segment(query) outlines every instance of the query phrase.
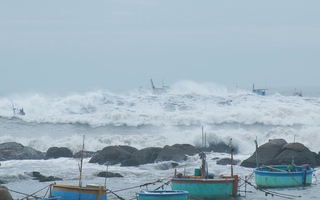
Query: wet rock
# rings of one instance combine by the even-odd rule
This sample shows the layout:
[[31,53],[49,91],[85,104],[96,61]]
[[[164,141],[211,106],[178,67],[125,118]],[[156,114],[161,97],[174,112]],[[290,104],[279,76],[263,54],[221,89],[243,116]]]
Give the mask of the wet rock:
[[36,150],[30,147],[26,147],[19,143],[13,142],[6,142],[8,143],[4,143],[0,144],[0,159],[3,160],[14,160],[33,159],[43,159],[45,158],[44,153]]
[[73,157],[73,154],[71,150],[66,147],[50,147],[47,151],[45,155],[45,156],[47,159],[54,158],[65,157],[69,157],[69,158]]
[[[300,143],[288,143],[283,139],[277,139],[273,140],[270,140],[266,143],[260,146],[253,155],[252,155],[247,159],[243,161],[240,165],[246,167],[257,167],[256,157],[257,155],[259,166],[264,165],[285,165],[293,162],[297,165],[308,164],[313,167],[315,167],[319,165],[318,161],[318,157],[316,153],[312,152],[306,147]],[[258,152],[258,155],[255,153]]]
[[156,159],[157,162],[166,161],[174,161],[179,162],[184,161],[186,160],[188,156],[192,156],[195,155],[200,152],[197,148],[189,144],[176,144],[171,146],[167,145],[162,149]]
[[137,151],[133,153],[132,158],[133,159],[137,161],[140,164],[154,163],[159,154],[162,149],[163,148],[155,147],[148,147],[150,148],[145,148]]
[[123,177],[121,174],[117,173],[102,171],[100,172],[98,172],[97,176],[100,177],[105,177],[109,178],[116,177]]
[[32,172],[32,176],[34,177],[33,180],[39,180],[39,182],[44,182],[55,181],[62,180],[62,179],[57,177],[51,176],[45,176],[40,173],[41,172],[34,172],[36,171]]
[[122,146],[109,146],[104,148],[92,157],[89,162],[90,163],[106,164],[111,165],[118,164],[124,160],[131,158],[132,154],[132,153],[127,151],[128,149],[127,147],[123,148]]
[[72,156],[75,158],[81,158],[82,156],[82,152],[83,152],[83,157],[86,158],[90,158],[97,154],[98,154],[98,152],[88,151],[87,151],[80,151],[76,153]]
[[139,166],[140,165],[138,161],[134,159],[133,159],[129,158],[131,159],[127,159],[123,161],[122,161],[120,166],[122,167],[129,166]]
[[[215,162],[219,165],[231,165],[231,159],[229,158],[223,158],[218,160]],[[239,160],[233,160],[233,165],[237,165],[242,162]]]

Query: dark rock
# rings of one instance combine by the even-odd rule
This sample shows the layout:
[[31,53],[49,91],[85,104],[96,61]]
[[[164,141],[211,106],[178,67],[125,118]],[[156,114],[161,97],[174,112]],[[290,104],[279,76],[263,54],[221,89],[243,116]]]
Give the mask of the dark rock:
[[102,172],[98,172],[97,176],[100,177],[105,177],[109,178],[114,177],[123,177],[121,174],[117,173],[108,172],[104,171],[100,171]]
[[127,166],[139,166],[140,165],[137,160],[133,159],[129,158],[131,159],[127,159],[123,161],[122,161],[120,166],[122,167]]
[[49,159],[50,158],[69,157],[69,158],[73,157],[73,154],[71,150],[66,147],[50,147],[47,151],[45,155],[45,157]]
[[318,153],[317,155],[314,151],[313,153],[315,158],[316,158],[317,166],[320,166],[320,154]]
[[282,148],[282,152],[274,158],[272,162],[271,163],[272,165],[283,164],[288,164],[292,163],[293,160],[296,165],[308,164],[313,167],[317,166],[317,163],[316,158],[312,152],[302,144],[300,143],[289,143]]
[[52,176],[45,176],[40,173],[41,172],[34,172],[36,171],[32,172],[32,176],[35,177],[32,179],[37,180],[39,180],[39,182],[43,182],[56,181],[61,180],[63,179]]
[[[83,151],[83,157],[86,158],[90,158],[97,154],[98,154],[98,152],[88,151]],[[82,151],[80,151],[76,153],[72,156],[75,158],[81,158],[82,156]]]
[[159,152],[163,149],[156,147],[148,147],[150,148],[145,148],[137,151],[132,154],[132,159],[136,160],[139,164],[141,164],[154,163],[159,154]]
[[21,144],[14,142],[7,142],[9,143],[4,143],[0,144],[0,159],[3,160],[13,160],[32,159],[44,159],[44,153],[36,150],[30,147],[26,147]]
[[137,151],[139,150],[137,148],[125,145],[119,145],[119,147],[132,154]]
[[109,146],[104,148],[92,157],[89,162],[90,163],[107,164],[112,165],[117,164],[127,159],[131,158],[132,154],[126,150],[129,148],[123,148],[120,146]]
[[240,165],[244,167],[256,167],[257,165],[256,155],[256,151],[258,151],[258,161],[259,165],[266,165],[270,164],[275,157],[281,153],[282,149],[283,146],[287,144],[287,142],[283,139],[276,139],[272,140],[268,140],[270,141],[262,145],[256,150],[252,156],[242,162]]
[[[215,162],[219,165],[231,165],[231,159],[229,158],[223,158],[218,160]],[[242,161],[239,160],[233,160],[233,165],[237,165]]]
[[189,144],[177,144],[170,146],[166,145],[160,152],[156,159],[157,162],[168,161],[174,161],[178,162],[185,161],[187,158],[187,156],[192,156],[200,152],[197,148]]
[[[316,153],[312,152],[301,143],[290,143],[288,144],[285,140],[281,139],[277,139],[275,140],[271,140],[259,147],[257,151],[258,153],[258,161],[259,166],[264,165],[284,165],[292,163],[293,160],[296,165],[308,164],[313,167],[318,166],[318,157]],[[257,167],[256,158],[256,151],[252,156],[242,162],[240,166],[249,167]]]

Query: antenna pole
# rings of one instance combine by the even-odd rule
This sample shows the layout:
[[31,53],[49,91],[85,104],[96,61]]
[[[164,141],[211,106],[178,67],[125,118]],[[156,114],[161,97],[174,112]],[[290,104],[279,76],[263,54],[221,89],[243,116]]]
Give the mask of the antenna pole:
[[79,187],[83,186],[82,185],[82,169],[83,165],[84,151],[84,146],[85,134],[83,137],[83,143],[81,155],[81,162],[79,168],[80,175],[79,180]]
[[230,138],[230,142],[231,154],[231,176],[233,179],[233,154],[234,150],[232,142],[232,138]]
[[204,147],[204,140],[203,129],[203,125],[202,127],[202,147]]

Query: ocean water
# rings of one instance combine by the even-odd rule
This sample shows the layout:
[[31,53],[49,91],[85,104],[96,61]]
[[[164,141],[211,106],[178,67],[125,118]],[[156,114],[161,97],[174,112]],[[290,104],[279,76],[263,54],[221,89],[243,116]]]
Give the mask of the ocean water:
[[[231,137],[234,145],[239,149],[239,153],[234,155],[234,159],[243,160],[249,157],[255,150],[254,140],[258,138],[258,144],[262,145],[270,139],[282,138],[289,142],[301,142],[312,151],[319,152],[320,136],[320,87],[302,88],[303,97],[291,95],[295,88],[269,88],[265,97],[254,94],[248,89],[233,88],[229,89],[223,85],[211,84],[201,84],[189,81],[181,81],[172,86],[168,92],[160,95],[153,94],[150,90],[142,89],[119,94],[101,90],[83,93],[55,94],[25,93],[8,93],[0,95],[0,143],[14,141],[44,152],[52,146],[67,147],[76,152],[80,151],[82,147],[83,136],[85,135],[85,150],[96,151],[111,145],[129,145],[140,149],[148,147],[161,147],[168,145],[188,143],[197,146],[202,146],[202,126],[208,142],[229,142]],[[150,164],[133,167],[107,166],[89,163],[89,158],[85,158],[83,170],[83,184],[101,184],[105,186],[115,194],[108,194],[108,199],[118,199],[117,195],[125,199],[134,199],[137,191],[157,188],[161,186],[165,189],[171,189],[169,185],[164,185],[173,176],[174,170],[167,162]],[[58,183],[73,184],[78,184],[79,174],[78,166],[81,160],[66,158],[45,160],[19,160],[1,161],[0,178],[11,191],[12,197],[21,199],[33,193],[44,195],[50,182],[41,183],[33,179],[29,174],[33,171],[37,171],[47,176],[55,176],[64,179]],[[242,199],[283,199],[280,195],[294,199],[319,199],[318,192],[320,188],[318,178],[320,174],[316,167],[312,187],[303,188],[270,190],[279,193],[273,197],[242,183],[241,190]],[[216,174],[230,174],[231,167],[218,165],[213,158],[230,158],[229,154],[211,152],[206,155],[210,172]],[[201,165],[200,158],[196,155],[191,157],[177,167],[178,172],[193,173],[193,170]],[[246,168],[236,165],[233,172],[243,179],[248,176],[248,181],[254,184],[251,168]],[[124,178],[110,178],[106,179],[95,176],[98,171],[107,171],[123,174]],[[12,101],[16,107],[23,107],[26,112],[26,116],[12,115]],[[146,187],[140,185],[159,181]]]

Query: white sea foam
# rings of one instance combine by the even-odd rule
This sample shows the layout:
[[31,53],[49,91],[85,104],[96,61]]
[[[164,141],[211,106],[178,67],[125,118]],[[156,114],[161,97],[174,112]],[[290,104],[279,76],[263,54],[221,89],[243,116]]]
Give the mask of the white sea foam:
[[[257,138],[260,144],[274,138],[285,138],[288,142],[295,141],[303,143],[313,151],[319,151],[318,144],[320,140],[317,134],[320,130],[318,123],[320,119],[320,98],[316,96],[301,97],[284,95],[277,91],[270,92],[265,96],[259,96],[248,90],[234,89],[227,89],[225,86],[213,83],[197,83],[189,81],[181,81],[171,86],[167,93],[156,95],[149,91],[133,91],[123,94],[117,94],[102,90],[85,93],[60,96],[37,94],[25,94],[21,95],[15,94],[0,98],[0,120],[2,136],[0,142],[15,141],[45,152],[50,146],[67,146],[75,152],[81,150],[82,136],[86,134],[86,149],[94,151],[99,150],[108,145],[129,145],[139,148],[154,146],[163,146],[167,144],[186,143],[201,145],[201,126],[205,130],[208,143],[213,142],[228,141],[231,137],[241,153],[250,154],[254,149],[253,140]],[[17,107],[24,107],[26,116],[13,115],[12,110],[11,99]]]

